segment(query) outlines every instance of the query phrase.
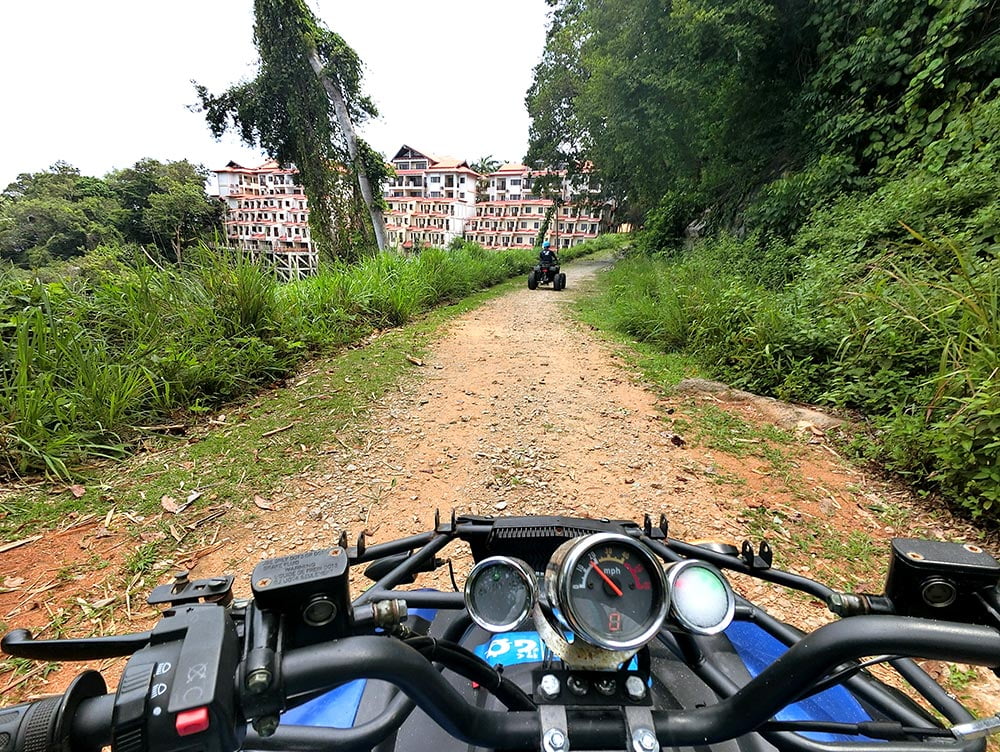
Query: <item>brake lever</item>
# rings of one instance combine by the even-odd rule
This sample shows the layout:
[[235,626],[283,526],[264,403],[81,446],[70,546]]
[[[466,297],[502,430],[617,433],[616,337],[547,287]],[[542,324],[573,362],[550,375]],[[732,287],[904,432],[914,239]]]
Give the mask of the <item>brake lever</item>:
[[25,629],[16,629],[5,635],[0,643],[0,650],[12,656],[44,661],[85,661],[132,655],[149,644],[151,637],[150,631],[125,635],[71,639],[52,639],[38,640],[33,638],[30,631]]

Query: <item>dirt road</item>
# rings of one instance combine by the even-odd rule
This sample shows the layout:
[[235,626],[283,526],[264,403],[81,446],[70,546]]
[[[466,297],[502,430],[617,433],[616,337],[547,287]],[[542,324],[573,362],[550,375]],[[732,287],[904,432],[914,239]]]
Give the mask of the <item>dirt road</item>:
[[[776,551],[776,563],[836,584],[880,593],[888,539],[894,535],[927,534],[955,538],[974,534],[966,528],[940,529],[940,521],[913,504],[904,494],[869,481],[835,454],[820,430],[809,424],[776,444],[765,438],[774,430],[772,405],[751,401],[729,401],[725,394],[662,395],[614,352],[615,348],[567,311],[579,291],[591,283],[602,262],[582,260],[569,266],[566,291],[521,289],[492,300],[454,321],[434,344],[416,378],[375,405],[365,430],[355,437],[331,437],[326,461],[308,474],[291,478],[280,509],[228,532],[236,544],[202,560],[198,570],[207,573],[233,568],[233,551],[238,551],[245,576],[257,559],[327,543],[341,530],[368,530],[372,543],[429,529],[435,510],[485,514],[565,514],[641,520],[643,513],[666,514],[675,537],[735,541],[767,535]],[[829,619],[825,609],[788,599],[784,591],[771,586],[752,586],[756,599],[807,627]],[[709,408],[724,432],[738,432],[724,420],[744,421],[764,432],[737,436],[727,452],[711,448],[712,441],[700,440],[699,412]],[[454,560],[461,575],[466,561]]]

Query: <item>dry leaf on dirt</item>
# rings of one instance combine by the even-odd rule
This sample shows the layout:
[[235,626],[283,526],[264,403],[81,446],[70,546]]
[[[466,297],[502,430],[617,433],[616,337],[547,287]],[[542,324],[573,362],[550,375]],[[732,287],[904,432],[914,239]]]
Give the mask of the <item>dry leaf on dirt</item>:
[[68,487],[75,498],[80,498],[86,494],[86,488],[81,485],[75,484]]
[[419,366],[423,366],[424,362],[417,358],[411,355],[407,354],[405,356],[406,360],[414,365]]
[[161,496],[161,505],[163,509],[172,514],[178,514],[188,505],[178,503],[176,499],[168,495]]
[[258,494],[253,496],[253,502],[258,508],[269,511],[274,511],[276,508],[271,502]]

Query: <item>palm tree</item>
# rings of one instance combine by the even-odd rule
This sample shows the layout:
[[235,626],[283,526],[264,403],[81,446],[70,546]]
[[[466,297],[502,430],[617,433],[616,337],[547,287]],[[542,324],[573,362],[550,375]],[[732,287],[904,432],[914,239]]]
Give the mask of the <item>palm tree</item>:
[[469,165],[473,170],[482,175],[487,175],[495,171],[501,166],[501,162],[493,157],[493,155],[488,155]]

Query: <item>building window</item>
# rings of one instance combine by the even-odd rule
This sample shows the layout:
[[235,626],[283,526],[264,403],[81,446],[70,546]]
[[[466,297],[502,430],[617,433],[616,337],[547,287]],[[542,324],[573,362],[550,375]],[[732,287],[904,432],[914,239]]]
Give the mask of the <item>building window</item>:
[[510,179],[510,185],[513,186],[520,186],[522,182],[521,179],[517,178],[514,178]]
[[411,163],[411,169],[420,170],[427,169],[427,160],[416,160]]
[[428,182],[431,183],[439,183],[442,181],[441,180],[440,176],[435,175],[428,177]]

